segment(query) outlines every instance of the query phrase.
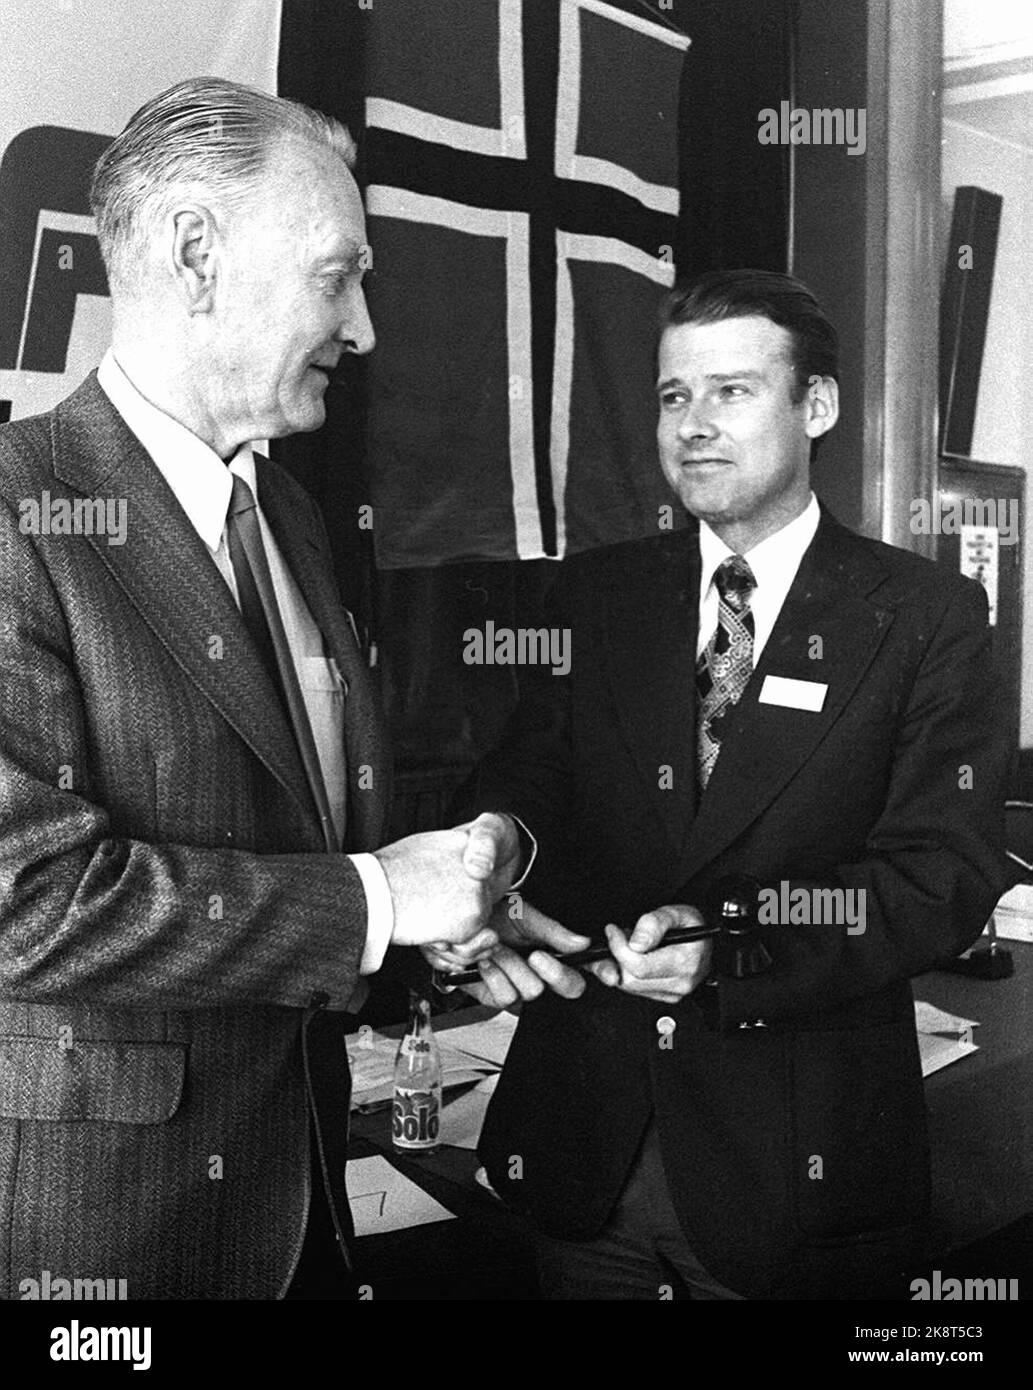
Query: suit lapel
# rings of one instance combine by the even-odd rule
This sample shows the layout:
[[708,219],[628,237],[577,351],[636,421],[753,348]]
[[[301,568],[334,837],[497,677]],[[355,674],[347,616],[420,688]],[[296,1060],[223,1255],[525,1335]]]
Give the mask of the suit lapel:
[[280,703],[226,584],[167,483],[91,375],[75,394],[57,408],[54,418],[55,475],[84,495],[125,497],[127,504],[127,539],[123,546],[109,546],[103,536],[88,538],[119,586],[175,661],[303,809],[315,829],[310,790]]
[[[381,784],[388,763],[383,720],[376,687],[365,662],[347,611],[341,603],[332,575],[331,559],[322,549],[310,520],[278,489],[271,485],[272,475],[268,466],[258,459],[257,475],[260,505],[295,580],[348,685],[346,712],[346,747],[349,793],[346,845],[371,846],[378,837],[389,788]],[[377,771],[370,784],[358,772],[363,765]]]
[[694,527],[641,547],[628,547],[626,562],[603,593],[609,684],[628,746],[653,802],[663,768],[670,768],[670,788],[661,801],[672,848],[678,855],[684,850],[695,811],[695,691],[694,658],[697,635],[700,568],[698,533]]
[[[886,573],[863,542],[824,513],[819,529],[803,560],[759,663],[737,707],[729,717],[721,751],[689,836],[680,875],[687,882],[732,843],[778,796],[840,716],[871,663],[891,624],[893,613],[874,604],[866,597],[882,582]],[[811,712],[758,702],[767,675],[828,685],[821,712]],[[812,658],[813,638],[821,638],[821,659]]]

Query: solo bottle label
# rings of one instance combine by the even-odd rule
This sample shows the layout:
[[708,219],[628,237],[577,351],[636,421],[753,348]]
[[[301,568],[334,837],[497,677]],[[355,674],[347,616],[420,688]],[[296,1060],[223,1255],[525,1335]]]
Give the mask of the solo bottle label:
[[430,1152],[438,1147],[441,1117],[441,1061],[431,1025],[429,1003],[413,993],[411,997],[409,1021],[396,1058],[392,1112],[392,1143],[395,1150],[412,1154]]

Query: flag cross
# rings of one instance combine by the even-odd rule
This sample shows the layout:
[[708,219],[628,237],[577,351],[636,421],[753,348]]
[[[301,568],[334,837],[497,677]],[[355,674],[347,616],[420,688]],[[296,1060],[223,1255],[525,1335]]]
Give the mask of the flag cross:
[[[523,214],[526,219],[526,298],[530,307],[531,421],[534,490],[541,530],[541,551],[549,557],[561,553],[553,461],[553,389],[557,332],[557,288],[564,244],[571,238],[603,238],[631,249],[635,265],[666,285],[673,277],[673,263],[663,250],[674,245],[677,222],[677,191],[670,188],[669,210],[651,207],[621,188],[583,178],[567,178],[557,172],[557,147],[564,96],[563,85],[572,75],[562,70],[578,57],[571,35],[582,8],[621,14],[595,0],[564,0],[558,5],[502,0],[499,25],[516,19],[516,30],[507,37],[520,48],[523,79],[518,101],[523,119],[508,117],[503,102],[500,141],[508,150],[495,154],[431,140],[419,132],[423,113],[413,110],[412,130],[401,129],[400,109],[395,107],[389,124],[378,121],[379,108],[394,103],[368,103],[367,151],[371,213],[388,209],[378,194],[401,188],[410,194],[498,214]],[[580,101],[605,99],[605,92],[583,92]],[[577,130],[564,132],[572,147]],[[507,152],[513,144],[520,149],[520,158]],[[627,256],[613,258],[627,265]]]

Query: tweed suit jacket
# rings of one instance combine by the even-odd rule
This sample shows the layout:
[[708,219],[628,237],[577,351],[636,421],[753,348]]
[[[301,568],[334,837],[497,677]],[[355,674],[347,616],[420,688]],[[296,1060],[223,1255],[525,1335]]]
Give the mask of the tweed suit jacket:
[[[0,428],[0,1295],[17,1298],[28,1278],[125,1277],[130,1298],[271,1298],[285,1290],[300,1252],[310,1196],[309,1123],[322,1137],[331,1200],[346,1222],[344,1170],[349,1081],[340,1023],[356,982],[368,918],[362,882],[347,855],[327,855],[300,759],[275,692],[222,577],[169,487],[91,376],[51,413]],[[373,849],[380,841],[389,791],[387,754],[376,692],[333,581],[326,533],[310,497],[276,464],[258,461],[259,503],[347,684],[348,850]],[[126,499],[125,545],[109,545],[107,535],[24,534],[22,503],[54,497]],[[318,1008],[321,1027],[307,1082],[301,1047],[302,1024]]]
[[[523,704],[471,786],[464,812],[503,807],[519,815],[538,840],[539,854],[524,889],[529,900],[572,928],[598,937],[608,921],[630,931],[640,914],[670,903],[704,907],[722,876],[745,873],[780,895],[827,888],[864,894],[861,931],[815,917],[783,917],[762,927],[773,968],[756,978],[703,985],[675,1006],[633,997],[592,980],[576,1002],[546,994],[526,1006],[487,1118],[479,1152],[497,1191],[550,1235],[573,1239],[593,1237],[612,1210],[650,1118],[656,1123],[672,1200],[691,1247],[714,1276],[746,1297],[866,1297],[919,1251],[930,1188],[925,1113],[909,977],[948,961],[977,937],[1008,880],[1002,826],[1007,740],[999,721],[984,592],[948,568],[849,532],[825,511],[742,698],[725,719],[720,756],[702,797],[695,778],[695,667],[700,579],[698,528],[577,555],[562,565],[549,622],[570,631],[571,669],[565,677],[529,668]],[[771,675],[821,688],[820,708],[798,708],[763,695]]]

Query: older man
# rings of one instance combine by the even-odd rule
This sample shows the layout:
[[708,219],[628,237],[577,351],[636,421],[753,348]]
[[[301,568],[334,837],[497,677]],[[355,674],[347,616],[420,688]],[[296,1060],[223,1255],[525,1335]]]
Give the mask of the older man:
[[[849,532],[821,507],[810,488],[810,456],[839,414],[836,334],[808,288],[788,276],[744,269],[707,275],[669,296],[659,345],[658,444],[663,473],[691,520],[690,528],[574,557],[561,568],[552,621],[572,634],[571,674],[530,673],[525,701],[472,787],[469,805],[512,809],[540,842],[527,890],[540,907],[605,939],[612,954],[587,982],[542,954],[525,963],[500,943],[480,968],[497,1000],[531,994],[486,1122],[481,1151],[494,1187],[540,1228],[544,1290],[557,1298],[863,1297],[885,1288],[915,1250],[930,1191],[922,1084],[908,977],[949,960],[977,937],[1007,880],[1001,833],[1006,742],[996,709],[985,596],[979,586],[919,557]],[[708,942],[666,943],[671,928],[693,923],[722,876],[751,875],[764,887],[760,920],[772,968],[749,979],[720,974]],[[520,928],[527,939],[541,935],[542,915],[527,903]],[[438,964],[458,963],[449,951],[430,952]]]
[[[450,941],[461,954],[492,944],[484,918],[513,875],[515,840],[501,853],[498,821],[406,839],[379,850],[390,776],[371,670],[332,580],[326,532],[308,495],[248,442],[320,426],[328,378],[344,353],[368,353],[374,340],[361,285],[365,228],[347,132],[311,110],[223,81],[198,78],[161,93],[137,112],[98,163],[92,196],[112,294],[113,342],[99,369],[50,414],[5,426],[0,441],[0,1295],[17,1298],[41,1279],[125,1278],[130,1298],[264,1298],[345,1287],[349,1222],[344,1180],[349,1084],[341,1013],[392,942]],[[120,535],[104,530],[107,515],[124,516]]]

